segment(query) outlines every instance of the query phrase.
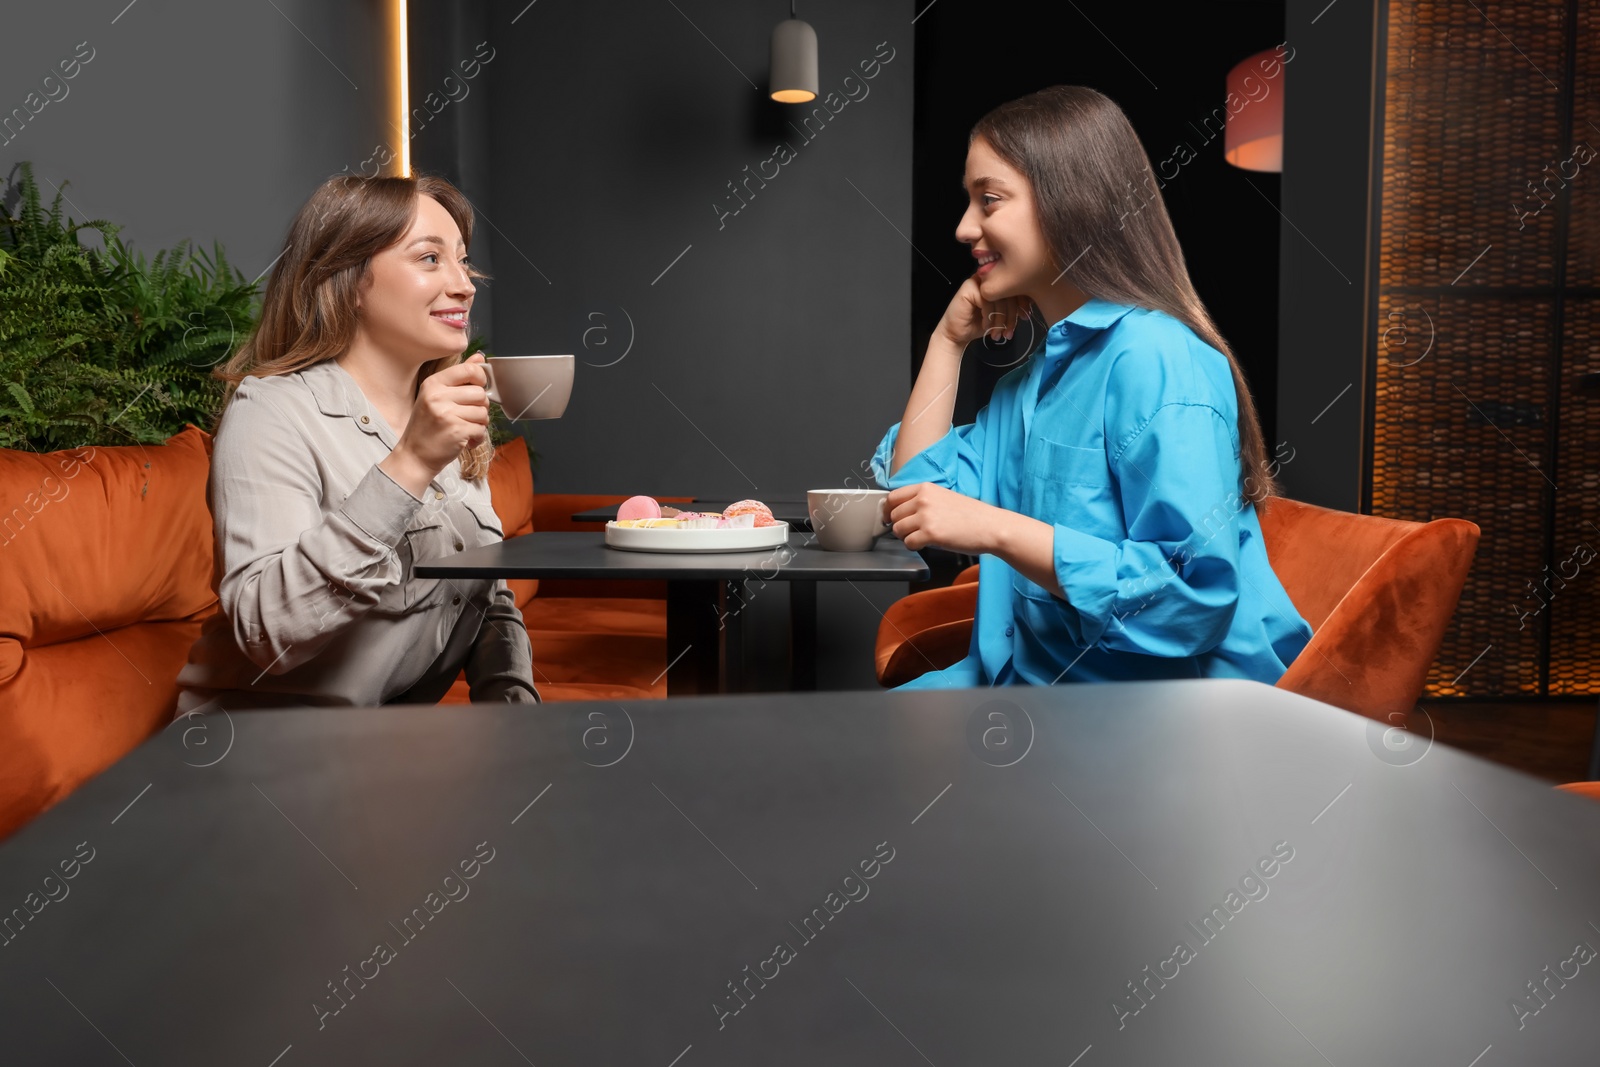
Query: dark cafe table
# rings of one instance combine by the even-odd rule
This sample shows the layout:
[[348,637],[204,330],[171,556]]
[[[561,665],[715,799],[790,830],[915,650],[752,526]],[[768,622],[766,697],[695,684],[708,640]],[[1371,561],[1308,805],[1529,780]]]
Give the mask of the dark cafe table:
[[816,688],[816,584],[820,581],[922,581],[931,573],[924,559],[890,534],[879,538],[872,550],[864,552],[830,552],[817,547],[814,535],[791,530],[787,552],[777,549],[730,553],[647,553],[608,548],[601,532],[536,532],[415,566],[419,577],[476,578],[666,579],[667,583],[668,694],[674,696],[736,691],[742,687],[744,598],[737,587],[741,581],[789,582],[791,689]]
[[939,1065],[1450,1065],[1468,1067],[1593,1064],[1600,1019],[1600,804],[1370,721],[1257,683],[1208,680],[985,690],[755,694],[658,702],[256,711],[179,720],[0,846],[0,1024],[5,1064],[324,1065]]
[[[789,523],[792,528],[798,530],[811,530],[811,525],[808,506],[806,500],[781,499],[777,500],[763,500],[772,512],[775,519]],[[569,517],[576,522],[607,522],[616,519],[618,505],[610,505],[577,512]],[[683,510],[693,510],[717,514],[736,501],[730,500],[697,500],[691,504],[675,504],[667,505]]]

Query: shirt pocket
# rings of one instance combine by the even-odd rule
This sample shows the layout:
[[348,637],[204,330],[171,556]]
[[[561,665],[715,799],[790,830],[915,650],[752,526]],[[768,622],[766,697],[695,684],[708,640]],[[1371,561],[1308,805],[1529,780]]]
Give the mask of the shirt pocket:
[[1081,527],[1086,514],[1107,495],[1112,479],[1104,450],[1065,444],[1037,434],[1026,444],[1021,491],[1024,513],[1048,523]]
[[400,561],[401,582],[385,587],[374,610],[377,614],[404,615],[429,602],[445,580],[440,578],[420,578],[415,575],[415,568],[446,555],[445,546],[450,537],[439,511],[430,509],[427,513],[419,512],[405,530],[394,550]]
[[476,541],[467,547],[479,547],[500,542],[504,539],[503,528],[497,513],[489,500],[470,499],[463,502],[474,520],[476,529],[471,532]]

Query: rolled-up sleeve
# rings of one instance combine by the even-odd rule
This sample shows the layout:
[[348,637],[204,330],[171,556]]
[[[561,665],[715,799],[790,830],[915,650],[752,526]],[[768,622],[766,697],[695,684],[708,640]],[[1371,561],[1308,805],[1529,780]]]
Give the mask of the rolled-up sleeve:
[[870,470],[879,487],[892,490],[907,485],[929,482],[973,498],[980,496],[989,410],[988,404],[978,414],[974,423],[956,427],[909,459],[891,475],[890,470],[901,423],[893,424],[879,444],[870,462]]
[[320,503],[324,494],[312,444],[293,415],[277,406],[259,382],[245,380],[234,393],[213,447],[211,505],[218,532],[220,608],[231,622],[238,647],[265,673],[282,674],[312,659],[345,625],[372,609],[387,588],[404,581],[397,546],[422,503],[374,464],[339,507],[324,515]]
[[464,667],[472,702],[538,703],[541,699],[533,683],[531,645],[523,618],[507,581],[497,580],[491,593],[491,601]]
[[1238,462],[1227,417],[1210,405],[1178,402],[1159,407],[1113,460],[1129,537],[1115,543],[1060,524],[1054,526],[1054,570],[1066,598],[1061,604],[1064,626],[1079,646],[1175,658],[1201,654],[1219,645],[1229,631],[1237,604],[1240,578],[1238,516],[1244,505],[1238,491]]

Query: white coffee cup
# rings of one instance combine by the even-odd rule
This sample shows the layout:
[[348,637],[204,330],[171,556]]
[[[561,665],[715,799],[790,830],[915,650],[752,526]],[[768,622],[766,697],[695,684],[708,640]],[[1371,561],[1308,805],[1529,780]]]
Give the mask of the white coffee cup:
[[563,414],[570,398],[574,377],[575,359],[573,354],[556,355],[522,355],[489,357],[484,364],[487,376],[487,390],[489,399],[500,405],[507,418],[514,421],[558,418]]
[[815,489],[807,492],[808,510],[818,545],[828,551],[869,551],[877,538],[891,529],[887,507],[888,489]]

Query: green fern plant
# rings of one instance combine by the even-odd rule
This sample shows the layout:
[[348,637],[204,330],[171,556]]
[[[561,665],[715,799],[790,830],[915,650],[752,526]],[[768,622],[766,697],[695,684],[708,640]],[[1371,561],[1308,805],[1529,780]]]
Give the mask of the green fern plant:
[[[75,222],[62,213],[65,181],[48,208],[43,207],[30,164],[23,162],[0,202],[0,429],[0,446],[42,451],[92,445],[159,443],[192,422],[208,430],[221,398],[222,384],[211,377],[211,369],[248,337],[258,312],[257,289],[227,263],[219,246],[210,256],[183,242],[148,261],[117,238],[119,227],[103,219]],[[84,247],[79,236],[85,229],[98,233],[103,248]]]

